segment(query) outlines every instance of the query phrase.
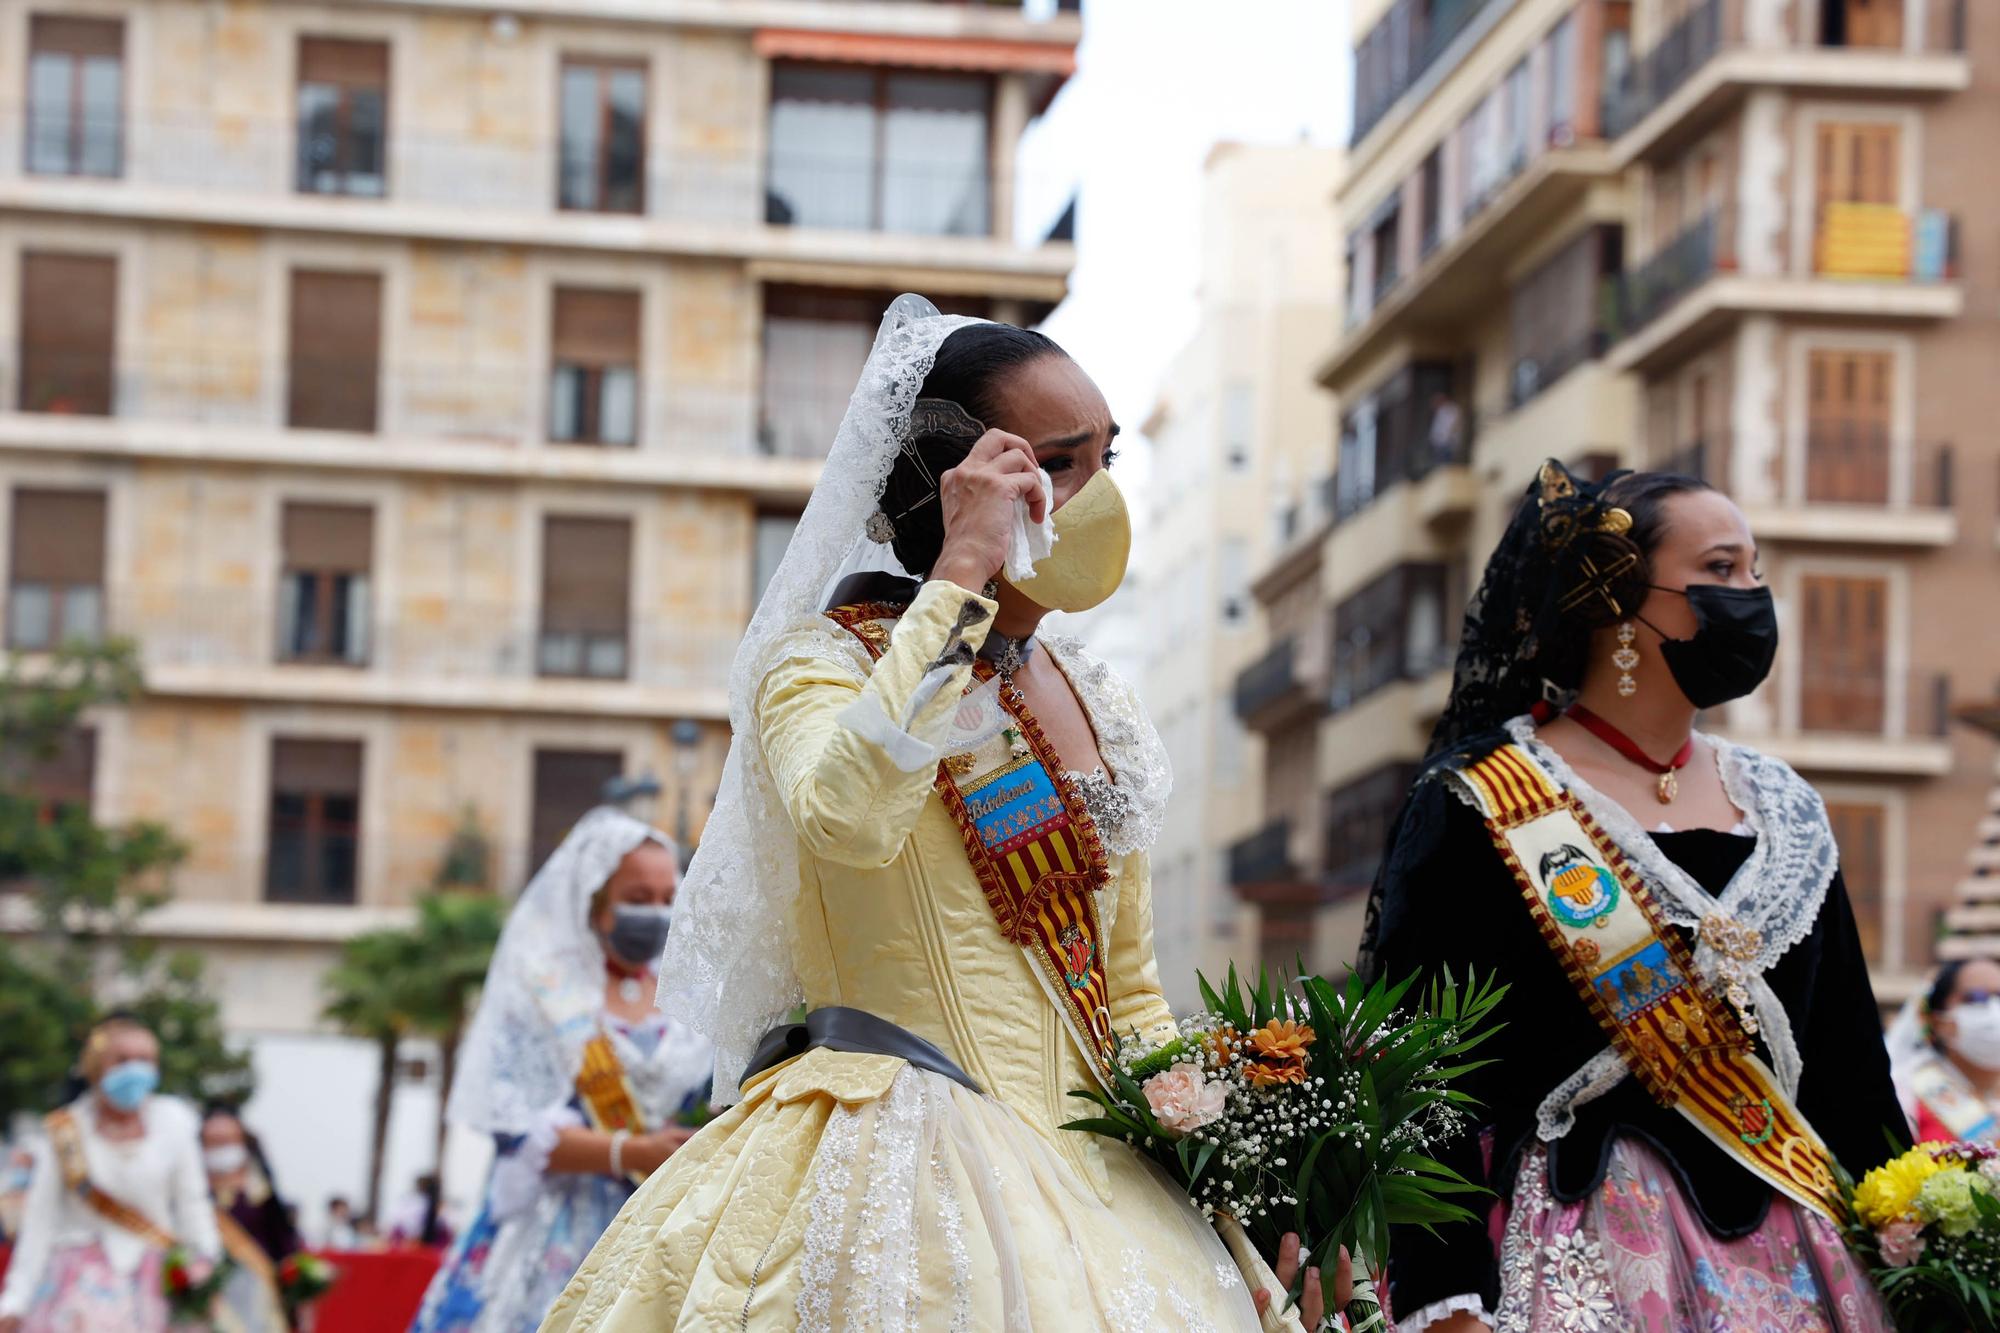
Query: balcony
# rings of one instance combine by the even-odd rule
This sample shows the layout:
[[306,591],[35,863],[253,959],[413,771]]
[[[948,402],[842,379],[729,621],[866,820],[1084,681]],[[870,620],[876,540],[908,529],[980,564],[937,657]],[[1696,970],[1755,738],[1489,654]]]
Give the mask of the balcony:
[[1704,0],[1665,33],[1651,50],[1634,60],[1625,78],[1605,93],[1600,116],[1619,167],[1668,156],[1685,146],[1734,106],[1751,87],[1775,87],[1828,94],[1935,97],[1970,87],[1970,66],[1965,47],[1967,0],[1905,0],[1900,18],[1883,32],[1863,34],[1808,33],[1817,24],[1797,6],[1793,20],[1806,35],[1760,34],[1754,40],[1746,30],[1746,13],[1758,0]]
[[1287,636],[1237,675],[1234,696],[1235,712],[1248,728],[1264,733],[1309,723],[1326,711],[1328,635],[1323,617],[1315,617],[1315,627]]
[[283,659],[276,591],[245,586],[197,587],[129,583],[111,586],[105,597],[111,632],[138,642],[150,694],[198,698],[559,713],[620,717],[684,716],[716,720],[726,716],[726,677],[738,635],[726,624],[703,629],[636,612],[625,632],[567,633],[542,627],[533,595],[516,602],[481,602],[444,593],[404,595],[374,611],[364,662],[302,662]]
[[1508,275],[1515,260],[1583,204],[1593,184],[1613,178],[1605,145],[1587,143],[1547,149],[1532,157],[1487,196],[1469,205],[1460,228],[1425,251],[1414,267],[1386,285],[1378,284],[1366,309],[1349,309],[1346,330],[1316,372],[1320,383],[1342,395],[1355,392],[1353,380],[1399,339],[1432,340],[1444,346],[1461,345],[1467,328],[1505,303],[1509,293]]
[[1291,821],[1281,818],[1232,845],[1228,852],[1230,884],[1239,890],[1250,886],[1289,882],[1300,878],[1292,847]]
[[1748,485],[1737,475],[1738,455],[1746,454],[1746,442],[1724,433],[1651,458],[1644,466],[1697,477],[1736,496],[1760,543],[1921,549],[1951,546],[1959,536],[1954,504],[1963,484],[1959,451],[1949,442],[1903,444],[1882,436],[1822,427],[1786,443],[1775,437],[1760,441],[1739,464],[1752,478],[1778,476],[1779,486]]
[[1668,367],[1730,330],[1745,314],[1762,313],[1832,320],[1851,319],[1877,324],[1928,324],[1959,316],[1966,302],[1958,280],[1957,222],[1951,214],[1932,209],[1908,211],[1882,205],[1836,204],[1825,206],[1803,255],[1768,272],[1750,272],[1739,264],[1733,204],[1702,218],[1635,268],[1603,282],[1601,301],[1610,346],[1605,359],[1615,370],[1647,372]]
[[1837,664],[1795,657],[1789,667],[1780,663],[1785,697],[1776,728],[1761,732],[1728,716],[1723,725],[1724,733],[1769,752],[1807,774],[1887,778],[1927,778],[1948,775],[1952,766],[1949,678],[1943,673],[1919,670],[1899,676],[1845,671]]
[[[1509,5],[1491,0],[1431,0],[1427,15],[1420,15],[1406,1],[1396,6],[1362,40],[1356,49],[1357,76],[1354,97],[1351,147],[1358,147],[1384,118],[1421,84],[1434,88]],[[1381,77],[1369,76],[1378,69]]]

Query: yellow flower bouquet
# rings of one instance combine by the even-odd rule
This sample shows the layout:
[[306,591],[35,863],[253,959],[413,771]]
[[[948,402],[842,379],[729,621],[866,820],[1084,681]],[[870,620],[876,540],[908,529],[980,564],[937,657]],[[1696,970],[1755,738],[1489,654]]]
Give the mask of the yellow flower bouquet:
[[1418,1000],[1406,999],[1416,978],[1394,985],[1350,980],[1341,988],[1312,975],[1276,984],[1265,974],[1247,989],[1232,970],[1220,991],[1201,980],[1205,1009],[1181,1021],[1177,1034],[1158,1046],[1130,1036],[1121,1042],[1106,1085],[1072,1093],[1095,1104],[1099,1113],[1065,1126],[1123,1140],[1159,1164],[1208,1218],[1232,1218],[1264,1256],[1275,1256],[1285,1233],[1298,1232],[1308,1254],[1303,1263],[1332,1273],[1338,1248],[1345,1244],[1356,1264],[1355,1294],[1345,1313],[1355,1333],[1378,1329],[1385,1323],[1370,1280],[1383,1269],[1391,1224],[1430,1225],[1474,1216],[1451,1195],[1484,1192],[1429,1156],[1435,1146],[1465,1131],[1467,1095],[1450,1084],[1478,1064],[1465,1056],[1495,1029],[1487,1021],[1506,989],[1488,981],[1455,987],[1448,974]]
[[1849,1188],[1849,1243],[1864,1259],[1900,1329],[2000,1328],[2000,1154],[1976,1144],[1923,1143],[1873,1170]]

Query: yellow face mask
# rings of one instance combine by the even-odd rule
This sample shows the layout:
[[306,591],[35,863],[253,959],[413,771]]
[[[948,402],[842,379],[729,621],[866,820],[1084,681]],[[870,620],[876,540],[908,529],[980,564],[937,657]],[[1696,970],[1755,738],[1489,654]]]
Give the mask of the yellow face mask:
[[1012,586],[1029,600],[1049,611],[1082,612],[1103,603],[1119,588],[1126,570],[1131,546],[1131,525],[1125,499],[1108,472],[1100,471],[1052,516],[1056,539],[1049,555],[1034,564],[1034,577]]

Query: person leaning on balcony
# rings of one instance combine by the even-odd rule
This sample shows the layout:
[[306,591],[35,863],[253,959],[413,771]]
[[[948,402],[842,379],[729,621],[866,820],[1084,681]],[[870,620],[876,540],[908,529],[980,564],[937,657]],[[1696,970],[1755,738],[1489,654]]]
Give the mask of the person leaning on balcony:
[[182,1246],[197,1262],[218,1260],[222,1249],[201,1154],[197,1113],[179,1099],[153,1095],[159,1080],[159,1044],[153,1033],[129,1015],[115,1014],[96,1024],[86,1039],[79,1068],[89,1090],[44,1119],[45,1138],[38,1143],[21,1230],[0,1296],[0,1333],[70,1333],[71,1329],[165,1333],[170,1325],[161,1272],[169,1250]]
[[1463,419],[1461,409],[1448,393],[1440,391],[1433,395],[1427,435],[1434,464],[1447,464],[1459,458],[1463,435]]
[[1906,1002],[1886,1037],[1897,1090],[1918,1142],[1959,1141],[2000,1147],[2000,960],[1980,957],[1943,963],[1927,990]]
[[1835,1160],[1858,1179],[1905,1136],[1861,947],[1821,798],[1783,762],[1693,729],[1697,713],[1750,693],[1765,679],[1777,647],[1776,620],[1744,516],[1728,498],[1689,476],[1621,473],[1596,486],[1549,461],[1529,488],[1467,611],[1452,693],[1396,827],[1369,905],[1361,971],[1398,979],[1420,970],[1472,968],[1508,983],[1503,1029],[1479,1053],[1496,1061],[1467,1077],[1476,1129],[1442,1152],[1448,1164],[1499,1195],[1500,1247],[1481,1223],[1397,1230],[1387,1273],[1399,1329],[1738,1328],[1888,1330],[1880,1300],[1844,1251],[1827,1196]]

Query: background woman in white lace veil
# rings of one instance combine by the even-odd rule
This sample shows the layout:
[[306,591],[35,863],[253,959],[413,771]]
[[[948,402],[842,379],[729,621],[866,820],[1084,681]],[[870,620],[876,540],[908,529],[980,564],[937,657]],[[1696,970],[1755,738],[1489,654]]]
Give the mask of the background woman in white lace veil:
[[[1634,1077],[1572,981],[1573,964],[1549,946],[1474,802],[1466,771],[1509,744],[1569,794],[1622,856],[1714,995],[1734,994],[1755,1020],[1757,1052],[1811,1127],[1856,1178],[1888,1156],[1887,1134],[1903,1132],[1863,955],[1821,798],[1781,761],[1695,730],[1696,715],[1757,689],[1776,652],[1776,621],[1747,523],[1733,502],[1694,477],[1624,473],[1595,485],[1550,462],[1528,489],[1466,612],[1451,699],[1392,836],[1371,911],[1371,964],[1385,977],[1470,968],[1509,983],[1504,1029],[1480,1052],[1494,1061],[1468,1078],[1479,1133],[1446,1146],[1439,1156],[1506,1202],[1506,1233],[1498,1256],[1484,1223],[1397,1229],[1388,1279],[1399,1330],[1565,1329],[1574,1327],[1887,1330],[1887,1315],[1828,1220],[1778,1192],[1673,1107],[1657,1103]],[[1735,955],[1722,957],[1720,928],[1734,928]],[[1762,1110],[1744,1097],[1749,1134]]]
[[1925,989],[1907,1001],[1886,1034],[1894,1082],[1918,1141],[1965,1141],[1990,1146],[2000,1145],[2000,961],[1987,956],[1948,961],[1940,966]]
[[[499,1151],[479,1213],[458,1239],[429,1291],[414,1327],[420,1333],[460,1330],[509,1333],[535,1328],[547,1306],[634,1188],[693,1133],[675,1118],[698,1108],[708,1086],[713,1050],[692,1028],[654,1007],[653,964],[671,922],[678,878],[677,852],[667,836],[615,808],[599,807],[583,816],[525,888],[508,918],[462,1050],[447,1110],[451,1122],[494,1135]],[[613,1091],[594,1105],[579,1092],[579,1076],[594,1042],[596,1058],[617,1066]],[[606,1122],[600,1110],[617,1104],[621,1092],[632,1122],[622,1132]]]
[[[1237,1239],[1227,1244],[1167,1181],[1129,1149],[1060,1127],[1075,1116],[1070,1093],[1098,1077],[1105,1033],[1172,1031],[1153,956],[1148,860],[1170,781],[1160,741],[1130,688],[1077,645],[1039,632],[1044,609],[1083,609],[1117,590],[1130,541],[1126,510],[1107,469],[1118,430],[1096,385],[1047,337],[1001,324],[943,317],[918,297],[902,297],[887,313],[810,505],[740,649],[730,681],[734,743],[662,968],[662,997],[715,1040],[717,1101],[735,1100],[633,1198],[549,1314],[548,1332],[714,1328],[1299,1328],[1272,1270]],[[1320,1284],[1312,1276],[1304,1311],[1316,1322]],[[808,1021],[767,1032],[803,1003]]]

